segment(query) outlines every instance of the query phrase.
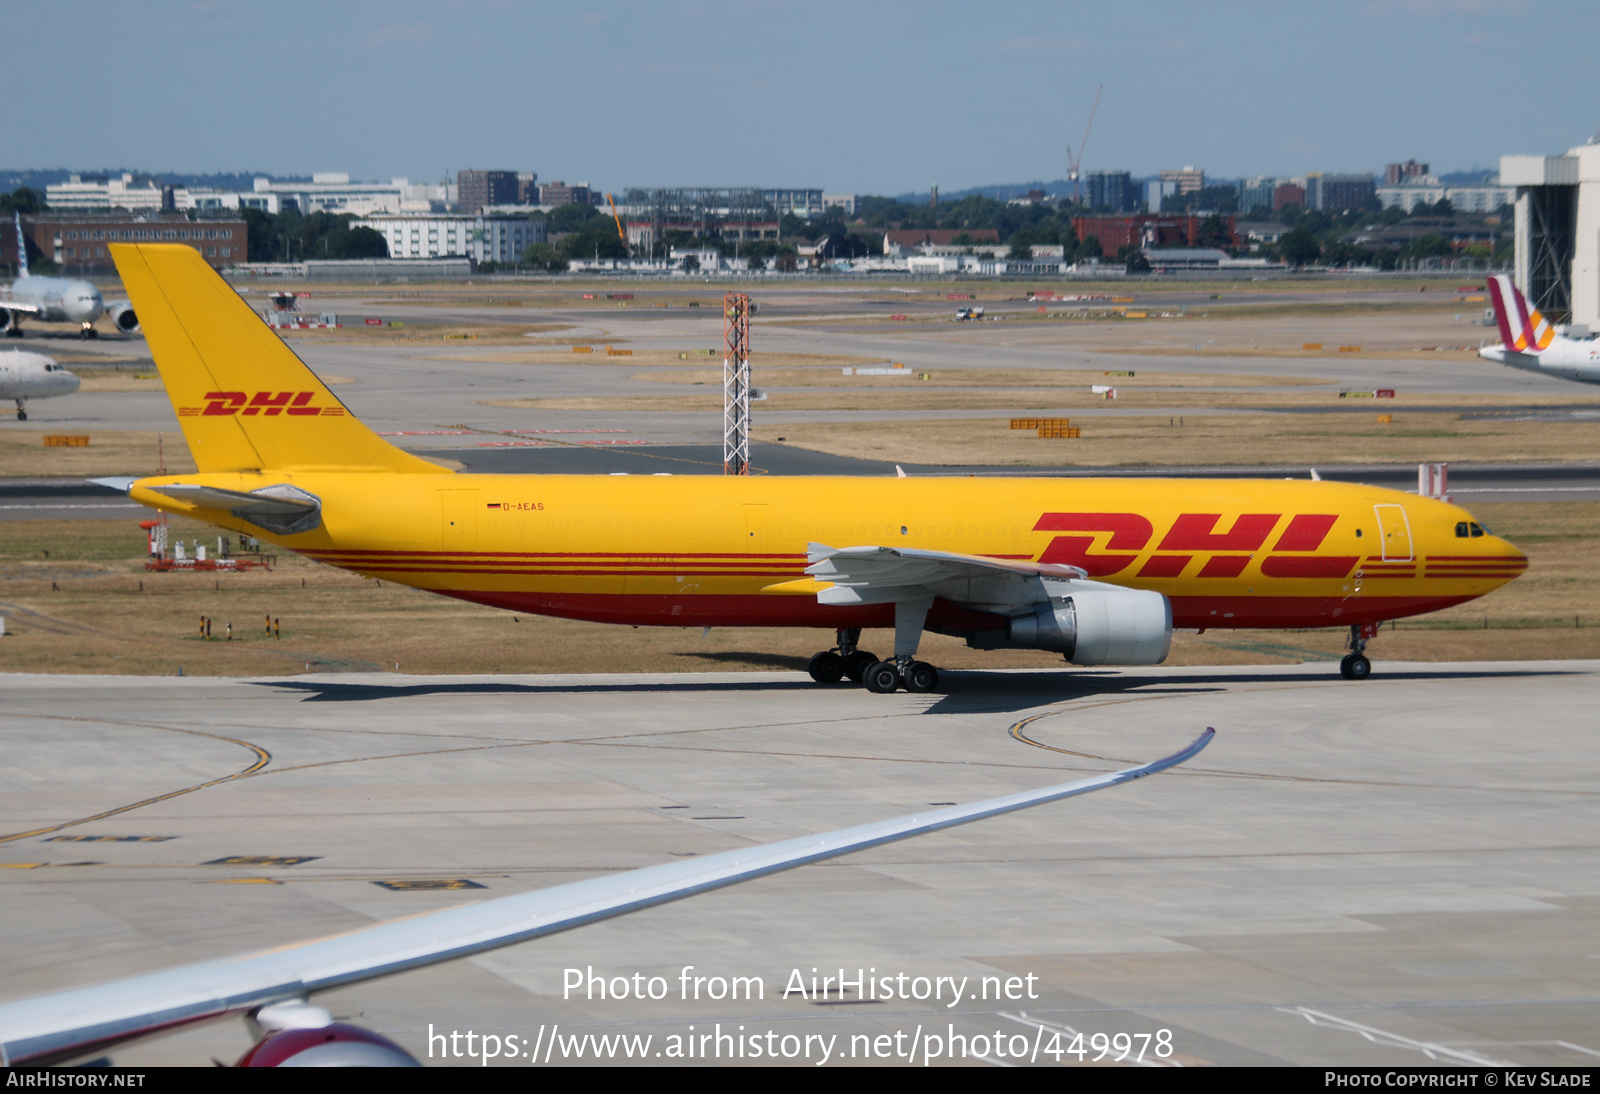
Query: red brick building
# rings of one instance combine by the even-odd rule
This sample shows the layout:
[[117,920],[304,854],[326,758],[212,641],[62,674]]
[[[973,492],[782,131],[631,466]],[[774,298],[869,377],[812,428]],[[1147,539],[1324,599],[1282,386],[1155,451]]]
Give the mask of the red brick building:
[[[30,261],[46,258],[54,261],[64,273],[80,275],[115,274],[115,266],[106,247],[111,242],[176,242],[195,247],[215,269],[248,261],[248,229],[244,220],[212,219],[190,221],[184,216],[143,216],[126,212],[113,215],[68,214],[44,213],[22,217],[23,231],[29,242],[28,252]],[[17,238],[10,225],[0,225],[0,262],[15,267],[17,260]]]
[[1272,208],[1275,212],[1287,206],[1293,206],[1304,207],[1306,203],[1306,193],[1305,188],[1293,183],[1284,183],[1274,188]]
[[[1092,235],[1099,240],[1103,258],[1115,258],[1122,247],[1201,247],[1200,232],[1204,217],[1183,214],[1139,215],[1074,217],[1071,222],[1079,244]],[[1227,240],[1224,246],[1241,246],[1242,242],[1237,232],[1234,214],[1225,216]]]

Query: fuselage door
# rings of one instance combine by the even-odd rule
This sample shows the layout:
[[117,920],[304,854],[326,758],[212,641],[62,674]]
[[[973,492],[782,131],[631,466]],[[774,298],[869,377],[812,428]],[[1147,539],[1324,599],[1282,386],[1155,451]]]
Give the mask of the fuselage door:
[[742,506],[745,518],[745,550],[749,553],[767,553],[767,534],[768,508],[766,504],[758,503],[747,503]]
[[1380,504],[1374,506],[1381,542],[1382,558],[1386,561],[1412,561],[1414,556],[1411,533],[1404,507],[1397,504]]
[[479,490],[445,490],[440,492],[441,506],[441,549],[447,551],[475,551],[478,547]]

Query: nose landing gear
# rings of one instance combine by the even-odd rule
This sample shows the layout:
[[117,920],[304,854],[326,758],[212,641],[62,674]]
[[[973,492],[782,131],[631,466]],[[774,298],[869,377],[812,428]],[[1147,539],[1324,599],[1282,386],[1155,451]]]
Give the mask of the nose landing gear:
[[1349,680],[1364,680],[1371,675],[1371,664],[1364,652],[1367,642],[1376,635],[1379,625],[1374,623],[1352,625],[1346,647],[1352,651],[1340,661],[1341,676]]
[[27,414],[25,408],[26,399],[21,398],[15,399],[17,418],[20,422],[27,420]]
[[80,338],[85,340],[98,338],[98,331],[94,328],[90,322],[83,322],[80,334]]

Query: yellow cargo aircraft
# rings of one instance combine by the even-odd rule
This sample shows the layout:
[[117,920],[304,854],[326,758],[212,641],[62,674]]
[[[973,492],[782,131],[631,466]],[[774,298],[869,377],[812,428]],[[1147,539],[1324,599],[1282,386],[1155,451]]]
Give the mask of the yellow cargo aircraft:
[[[1381,622],[1436,610],[1480,597],[1523,573],[1527,558],[1455,505],[1376,487],[1305,480],[899,478],[486,475],[455,473],[393,447],[359,422],[193,249],[182,245],[122,244],[111,247],[198,469],[198,474],[143,478],[129,488],[140,503],[256,536],[331,565],[469,601],[520,612],[640,626],[810,626],[836,629],[836,646],[813,657],[810,674],[821,683],[851,677],[876,692],[933,690],[938,671],[915,658],[922,630],[957,636],[979,649],[1024,648],[1058,651],[1073,665],[1149,665],[1166,659],[1173,629],[1350,627],[1344,676],[1361,680],[1371,671],[1363,648]],[[894,627],[894,656],[883,660],[856,645],[863,627]]]

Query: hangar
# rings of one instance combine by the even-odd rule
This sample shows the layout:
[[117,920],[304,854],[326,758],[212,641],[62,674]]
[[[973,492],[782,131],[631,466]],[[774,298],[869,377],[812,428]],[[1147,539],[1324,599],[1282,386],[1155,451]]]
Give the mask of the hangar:
[[1503,185],[1516,187],[1515,216],[1515,282],[1533,304],[1557,322],[1566,322],[1590,331],[1600,330],[1600,145],[1593,140],[1557,156],[1511,155],[1501,157],[1500,180]]

